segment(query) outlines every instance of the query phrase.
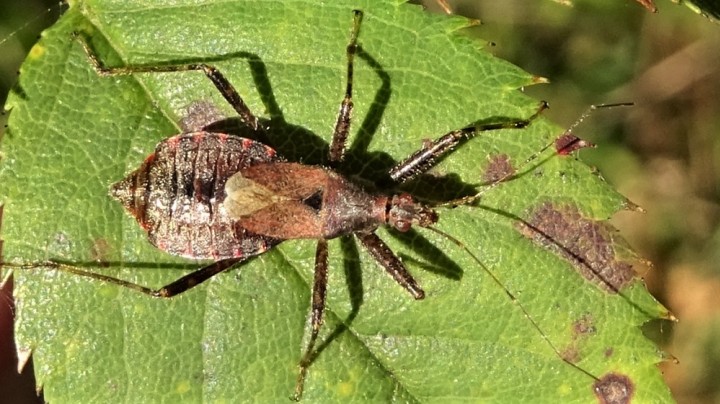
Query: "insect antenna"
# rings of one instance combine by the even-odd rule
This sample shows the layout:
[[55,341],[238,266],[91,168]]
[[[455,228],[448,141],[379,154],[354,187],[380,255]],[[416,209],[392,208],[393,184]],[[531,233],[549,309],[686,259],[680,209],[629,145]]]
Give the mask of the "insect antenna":
[[632,102],[591,105],[563,134],[555,138],[540,149],[532,154],[515,169],[504,174],[498,178],[493,180],[476,194],[434,204],[432,206],[436,207],[445,206],[455,207],[461,205],[470,205],[503,182],[523,175],[522,170],[552,147],[556,148],[554,154],[547,157],[546,160],[555,155],[567,155],[578,149],[586,147],[594,147],[593,144],[577,137],[572,134],[573,130],[578,127],[581,123],[598,109],[602,109],[634,106]]
[[574,363],[563,355],[560,351],[541,328],[537,322],[525,307],[500,279],[499,276],[492,271],[461,241],[455,237],[433,226],[423,227],[445,238],[467,254],[476,264],[482,268],[484,272],[488,274],[494,283],[502,289],[511,301],[523,314],[544,341],[561,360],[580,372],[597,381],[600,379],[593,374]]

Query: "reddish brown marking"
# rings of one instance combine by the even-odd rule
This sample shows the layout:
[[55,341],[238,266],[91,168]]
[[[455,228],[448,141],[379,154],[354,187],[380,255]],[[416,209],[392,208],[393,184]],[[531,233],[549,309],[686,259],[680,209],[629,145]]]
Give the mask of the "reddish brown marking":
[[629,377],[618,373],[609,373],[597,380],[593,385],[593,389],[594,393],[598,399],[599,403],[604,404],[626,404],[630,403],[635,389],[634,385]]
[[242,145],[244,149],[249,149],[251,146],[252,148],[253,141],[250,139],[244,138],[246,139],[243,139]]
[[155,153],[152,153],[144,160],[144,164],[150,165],[154,162],[155,158]]
[[192,136],[193,141],[197,143],[201,143],[204,141],[205,137],[205,132],[197,132],[199,133],[195,133],[193,137]]
[[484,183],[489,184],[509,179],[516,173],[516,169],[511,164],[509,156],[505,154],[497,154],[499,155],[494,155],[490,158],[490,162],[483,174],[483,179]]
[[634,272],[631,264],[618,259],[616,252],[618,248],[624,251],[629,251],[617,234],[616,230],[606,223],[585,218],[574,205],[562,205],[557,207],[546,201],[533,210],[526,221],[519,222],[518,227],[522,234],[539,244],[554,251],[571,263],[575,269],[587,279],[595,283],[608,292],[615,293],[629,284],[634,278]]
[[266,154],[270,157],[274,157],[276,156],[276,152],[275,150],[268,146],[266,146]]
[[614,353],[614,349],[612,348],[606,348],[604,352],[604,356],[607,358],[610,358]]
[[[180,142],[180,136],[173,136],[171,137],[166,139],[160,144],[164,143],[168,145],[167,146],[172,148],[176,148]],[[152,157],[153,156],[157,153],[152,153]]]
[[556,152],[561,155],[567,155],[573,152],[582,148],[593,148],[596,146],[594,144],[588,141],[582,139],[570,133],[566,133],[559,137],[555,140],[555,144]]

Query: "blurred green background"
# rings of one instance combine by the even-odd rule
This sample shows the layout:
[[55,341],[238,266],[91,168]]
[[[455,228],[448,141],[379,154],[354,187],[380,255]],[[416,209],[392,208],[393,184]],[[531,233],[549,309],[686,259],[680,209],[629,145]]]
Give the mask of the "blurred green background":
[[[598,149],[581,151],[581,158],[598,169],[606,179],[647,213],[619,212],[612,220],[639,254],[654,264],[640,270],[652,293],[674,313],[679,323],[659,322],[646,326],[647,334],[680,362],[670,361],[660,365],[677,400],[682,403],[720,402],[720,207],[720,25],[666,0],[655,1],[661,12],[653,15],[632,0],[575,0],[573,8],[551,0],[508,0],[502,1],[448,0],[454,13],[483,21],[463,33],[494,43],[488,50],[532,73],[549,79],[551,83],[525,89],[528,94],[551,103],[547,115],[561,126],[570,126],[590,104],[629,101],[637,103],[633,108],[598,111],[574,132],[599,145]],[[3,0],[0,4],[0,101],[3,105],[21,62],[41,31],[61,13],[56,1],[28,0]],[[0,352],[0,389],[7,400],[11,388],[18,392],[14,403],[34,399],[32,380],[19,381],[13,374],[12,352]],[[443,12],[433,0],[425,1],[430,12]],[[7,332],[11,323],[0,320],[0,330]],[[0,303],[7,312],[7,299],[0,297]],[[0,351],[8,351],[12,346],[0,345]]]

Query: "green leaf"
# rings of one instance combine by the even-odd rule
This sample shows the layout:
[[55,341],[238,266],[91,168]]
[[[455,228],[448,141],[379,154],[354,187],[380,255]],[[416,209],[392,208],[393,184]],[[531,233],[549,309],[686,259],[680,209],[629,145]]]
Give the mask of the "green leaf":
[[[107,188],[141,163],[159,141],[178,132],[189,106],[212,104],[228,117],[234,113],[203,75],[195,72],[98,78],[71,31],[87,32],[102,60],[109,65],[175,63],[208,59],[228,76],[254,112],[272,121],[269,143],[290,160],[321,164],[345,86],[346,57],[353,7],[366,12],[359,39],[364,53],[356,62],[353,124],[345,174],[376,182],[384,171],[421,146],[423,141],[475,122],[526,118],[539,104],[517,90],[537,79],[480,49],[481,45],[457,32],[467,23],[461,18],[430,15],[416,7],[393,1],[337,1],[322,6],[311,1],[160,1],[78,1],[32,50],[6,107],[12,110],[2,145],[0,192],[4,205],[4,258],[16,262],[56,259],[67,261],[121,263],[92,270],[153,287],[161,286],[202,265],[166,255],[150,246],[142,230],[107,193]],[[595,402],[597,378],[612,382],[610,387],[630,388],[638,402],[671,400],[655,365],[662,357],[637,326],[666,313],[639,282],[622,285],[620,294],[582,276],[582,266],[605,265],[612,275],[627,256],[616,234],[600,222],[628,204],[587,167],[570,157],[543,155],[521,169],[522,175],[488,189],[478,205],[441,209],[438,228],[461,240],[479,261],[440,234],[420,229],[405,235],[382,229],[377,232],[401,256],[428,296],[415,302],[350,238],[330,241],[330,285],[320,353],[309,370],[304,397],[308,400],[419,401],[457,400],[558,402]],[[298,363],[306,339],[315,243],[311,240],[291,240],[190,291],[169,300],[155,299],[117,286],[42,268],[16,271],[17,347],[32,351],[38,380],[48,402],[285,401],[293,391]],[[449,195],[460,186],[477,186],[502,154],[516,167],[563,131],[540,118],[527,129],[484,132],[449,155],[424,179],[406,188],[424,195]],[[531,226],[548,233],[543,240]]]

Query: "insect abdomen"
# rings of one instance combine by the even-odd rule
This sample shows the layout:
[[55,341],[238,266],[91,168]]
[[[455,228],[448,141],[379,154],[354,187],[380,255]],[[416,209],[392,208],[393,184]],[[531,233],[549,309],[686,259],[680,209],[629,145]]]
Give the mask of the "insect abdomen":
[[259,142],[226,134],[206,132],[197,132],[172,136],[158,144],[154,153],[149,156],[138,169],[111,187],[111,193],[133,215],[148,234],[149,241],[157,247],[171,254],[198,259],[216,259],[250,257],[261,253],[281,241],[251,233],[239,226],[236,221],[230,218],[222,205],[225,195],[225,184],[228,178],[241,169],[262,162],[269,162],[279,160],[274,150]]

